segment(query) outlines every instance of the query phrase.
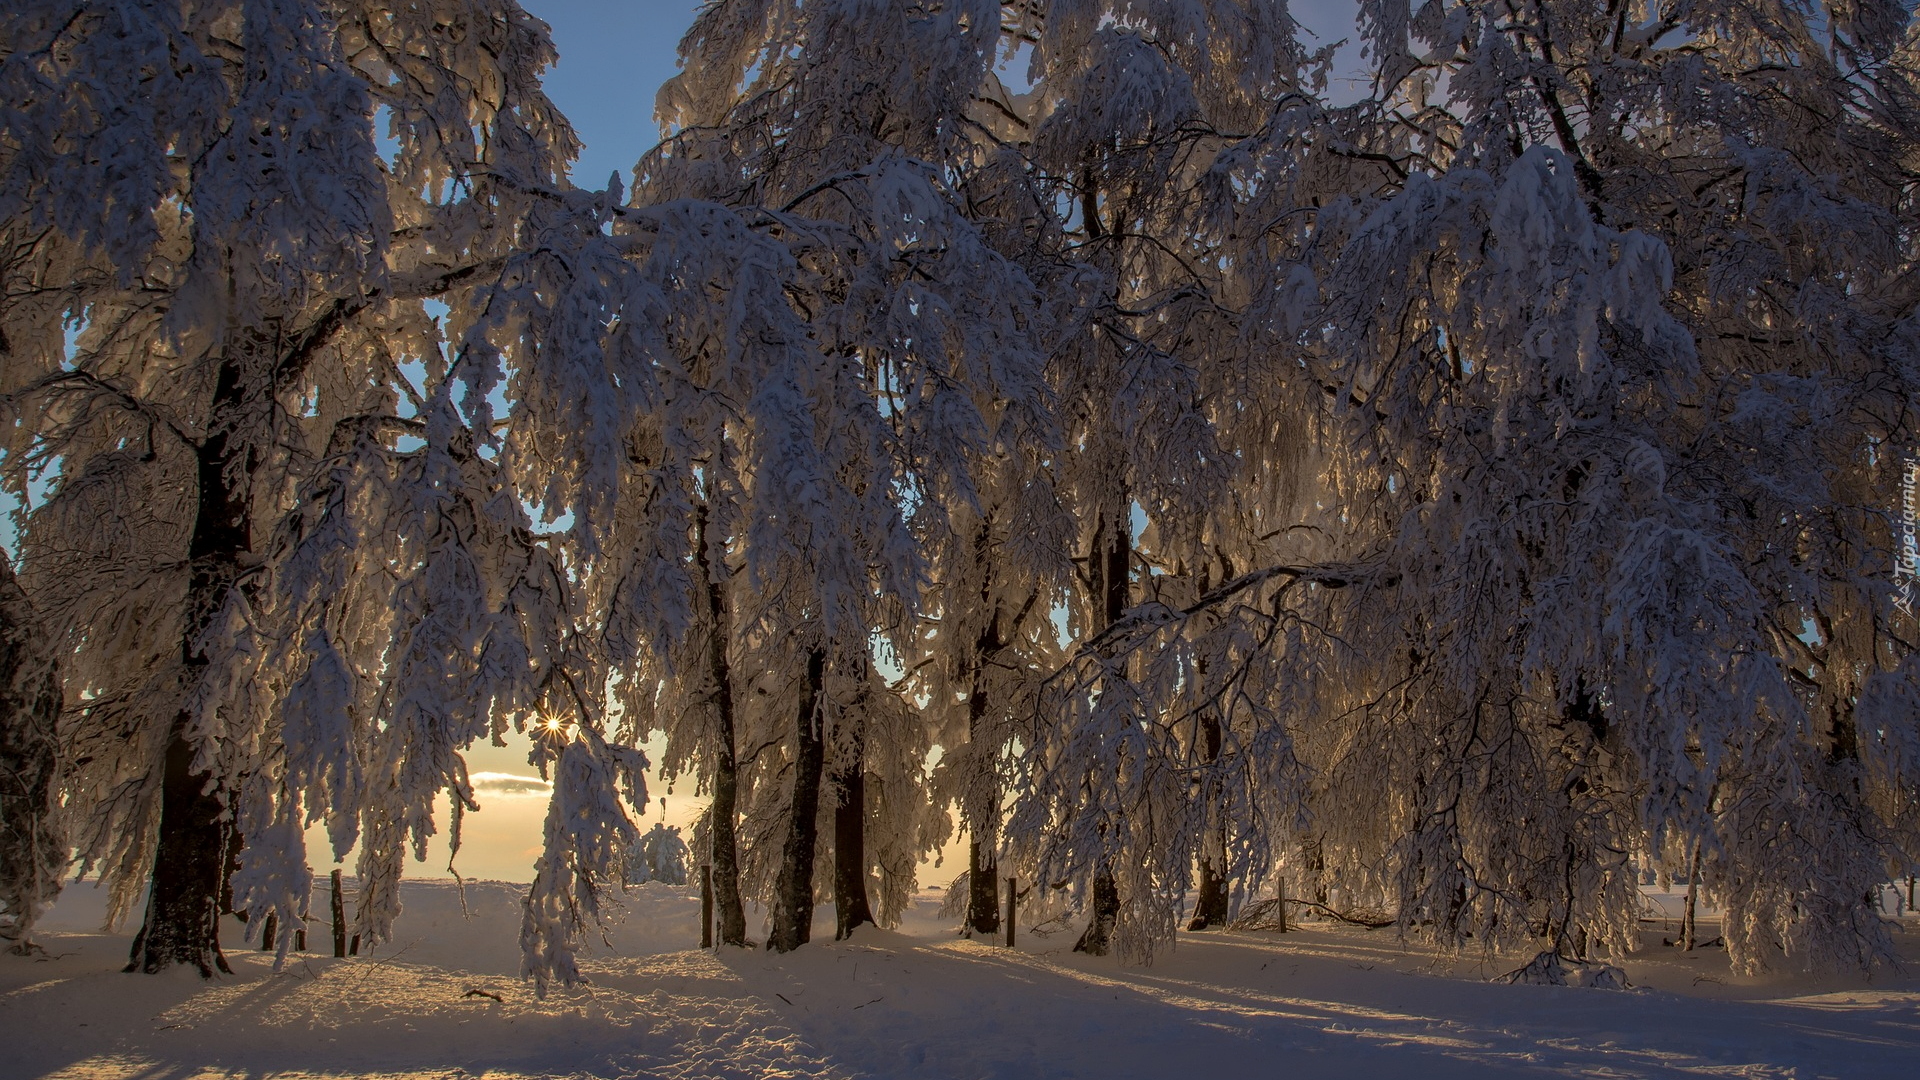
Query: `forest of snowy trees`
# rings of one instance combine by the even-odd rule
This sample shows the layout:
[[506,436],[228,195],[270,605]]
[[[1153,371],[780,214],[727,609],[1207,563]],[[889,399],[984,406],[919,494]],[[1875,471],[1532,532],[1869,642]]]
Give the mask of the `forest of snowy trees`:
[[0,575],[0,931],[26,949],[35,918],[74,869],[111,886],[113,917],[141,920],[130,968],[223,967],[216,927],[230,909],[287,948],[317,863],[358,851],[360,937],[390,939],[406,857],[477,806],[461,751],[521,730],[554,793],[522,925],[526,971],[542,986],[576,980],[576,953],[629,870],[651,773],[711,794],[692,860],[711,865],[719,940],[794,950],[829,901],[841,935],[899,917],[925,854],[965,836],[964,931],[994,934],[1008,877],[1027,917],[1078,919],[1081,948],[1144,961],[1180,933],[1227,924],[1276,890],[1446,945],[1606,956],[1631,946],[1643,875],[1688,879],[1725,910],[1725,942],[1737,967],[1871,967],[1891,954],[1873,887],[1920,864],[1920,626],[1901,600],[1902,480],[1920,440],[1920,29],[1900,0],[1361,0],[1357,43],[1312,39],[1276,0],[716,0],[702,9],[657,104],[664,139],[600,192],[565,179],[579,142],[539,85],[554,56],[545,25],[508,0],[13,0],[0,15],[0,478],[17,507],[10,568]]

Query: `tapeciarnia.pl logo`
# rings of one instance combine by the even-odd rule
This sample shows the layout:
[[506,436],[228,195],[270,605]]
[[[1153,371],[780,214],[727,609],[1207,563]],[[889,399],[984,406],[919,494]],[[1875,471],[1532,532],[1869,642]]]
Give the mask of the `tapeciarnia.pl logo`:
[[1914,602],[1916,582],[1920,582],[1920,515],[1916,509],[1916,483],[1920,481],[1920,457],[1910,453],[1905,459],[1901,482],[1901,525],[1898,549],[1895,556],[1894,577],[1897,589],[1895,602],[1910,619],[1915,616]]

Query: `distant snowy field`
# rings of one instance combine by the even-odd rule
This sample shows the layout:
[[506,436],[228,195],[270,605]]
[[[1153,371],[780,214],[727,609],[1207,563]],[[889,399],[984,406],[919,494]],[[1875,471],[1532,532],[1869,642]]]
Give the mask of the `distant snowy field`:
[[[1634,991],[1504,985],[1486,981],[1526,959],[1443,956],[1376,932],[1312,923],[1291,934],[1182,934],[1178,948],[1145,969],[1071,955],[1072,933],[1027,937],[1017,952],[954,938],[933,893],[923,893],[900,932],[861,931],[851,943],[831,944],[830,908],[823,911],[815,943],[790,956],[696,951],[698,902],[692,890],[654,885],[634,889],[589,972],[593,986],[538,999],[516,977],[519,885],[469,883],[463,905],[451,881],[408,882],[397,941],[374,955],[345,960],[303,954],[275,976],[268,955],[238,948],[228,954],[237,975],[207,984],[187,972],[157,977],[119,975],[130,939],[93,933],[101,902],[89,885],[72,889],[47,923],[48,958],[0,957],[0,1077],[197,1080],[367,1076],[421,1078],[626,1077],[1100,1077],[1409,1077],[1920,1077],[1920,920],[1907,916],[1899,942],[1909,967],[1876,979],[1734,978],[1717,947],[1682,956],[1659,946],[1664,924],[1646,923],[1650,949],[1625,964]],[[323,923],[310,943],[330,952]]]

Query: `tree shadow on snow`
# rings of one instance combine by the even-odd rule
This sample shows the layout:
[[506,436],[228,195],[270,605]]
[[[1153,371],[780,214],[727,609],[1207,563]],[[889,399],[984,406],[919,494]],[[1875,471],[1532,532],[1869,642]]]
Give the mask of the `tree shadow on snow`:
[[751,993],[847,1070],[858,1075],[938,1077],[1169,1076],[1195,1069],[1270,1071],[1278,1063],[1313,1077],[1415,1075],[1428,1078],[1557,1075],[1688,1076],[1737,1070],[1814,1075],[1844,1061],[1846,1076],[1907,1076],[1920,1045],[1913,997],[1829,1015],[1792,1002],[1683,1001],[1672,994],[1493,984],[1481,979],[1414,974],[1355,959],[1369,949],[1392,949],[1384,938],[1357,951],[1321,936],[1193,935],[1153,967],[1129,967],[1059,951],[1045,956],[964,940],[935,943],[864,929],[851,942],[812,945],[786,957],[729,951],[720,958]]

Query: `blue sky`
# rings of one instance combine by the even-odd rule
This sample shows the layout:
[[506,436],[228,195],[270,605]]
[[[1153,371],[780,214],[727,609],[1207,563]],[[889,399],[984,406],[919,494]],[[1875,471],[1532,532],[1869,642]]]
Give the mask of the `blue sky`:
[[677,43],[693,21],[698,5],[690,0],[522,0],[526,10],[549,23],[561,60],[545,77],[544,89],[574,125],[587,147],[572,171],[573,180],[582,187],[603,188],[611,172],[620,171],[623,184],[629,183],[631,166],[659,138],[653,112],[655,94],[661,84],[677,72]]
[[[543,81],[548,94],[574,125],[586,147],[571,173],[576,185],[599,189],[616,169],[627,184],[636,159],[659,139],[652,109],[657,88],[677,72],[677,46],[700,5],[690,0],[521,0],[526,10],[548,22],[561,59]],[[1358,6],[1350,0],[1296,0],[1291,6],[1293,16],[1319,36],[1306,38],[1310,47],[1346,37],[1350,43],[1342,55],[1352,62],[1358,38],[1352,22]],[[1351,97],[1355,89],[1335,87],[1335,98]]]

